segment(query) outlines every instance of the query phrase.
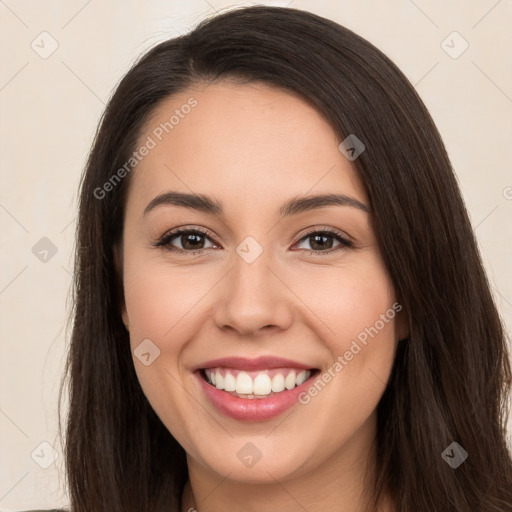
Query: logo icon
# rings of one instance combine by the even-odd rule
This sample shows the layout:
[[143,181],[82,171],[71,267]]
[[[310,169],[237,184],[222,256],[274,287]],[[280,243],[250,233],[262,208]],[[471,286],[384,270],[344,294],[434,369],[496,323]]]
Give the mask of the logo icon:
[[32,248],[32,252],[41,262],[46,263],[57,253],[58,249],[49,238],[43,236]]
[[263,252],[263,248],[252,236],[248,236],[237,247],[236,251],[247,263],[251,263],[255,261]]
[[355,134],[351,134],[345,138],[343,142],[339,144],[338,149],[349,161],[353,161],[357,159],[359,155],[365,151],[365,145]]
[[43,441],[33,450],[31,454],[31,458],[43,469],[47,469],[57,460],[58,456],[58,452],[47,442]]
[[468,454],[457,442],[453,442],[443,451],[441,455],[444,460],[454,469],[458,468],[467,458]]
[[456,59],[460,57],[467,49],[469,47],[469,43],[465,40],[459,32],[453,30],[441,43],[441,47],[452,59]]
[[57,41],[49,32],[43,31],[31,42],[31,48],[43,59],[47,59],[58,49],[59,45]]
[[249,468],[252,468],[262,457],[262,453],[252,442],[248,442],[237,452],[237,456],[242,463]]
[[159,357],[161,352],[157,345],[153,343],[150,339],[144,339],[134,350],[134,355],[146,366],[150,365]]

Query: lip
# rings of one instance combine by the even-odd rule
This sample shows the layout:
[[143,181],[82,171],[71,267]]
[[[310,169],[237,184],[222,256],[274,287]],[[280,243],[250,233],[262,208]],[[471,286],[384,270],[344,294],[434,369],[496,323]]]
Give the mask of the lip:
[[229,357],[216,359],[204,362],[194,367],[192,371],[201,370],[207,368],[225,367],[248,371],[261,370],[286,367],[300,369],[312,369],[312,366],[288,359],[272,356],[262,356],[254,359],[250,359],[242,357]]
[[[277,417],[294,405],[298,403],[298,396],[304,391],[312,385],[312,383],[321,372],[316,369],[304,383],[290,390],[285,390],[267,398],[258,398],[250,399],[237,397],[217,388],[209,383],[203,378],[201,369],[197,369],[194,374],[199,381],[201,388],[207,397],[218,411],[229,417],[239,421],[256,422],[268,420]],[[213,360],[214,366],[220,366],[219,361],[226,365],[226,360]],[[295,362],[287,362],[293,367],[297,367]],[[308,369],[312,367],[301,365],[300,368]],[[283,365],[283,359],[279,359],[279,366]],[[254,367],[255,362],[253,360],[251,369],[259,369]]]

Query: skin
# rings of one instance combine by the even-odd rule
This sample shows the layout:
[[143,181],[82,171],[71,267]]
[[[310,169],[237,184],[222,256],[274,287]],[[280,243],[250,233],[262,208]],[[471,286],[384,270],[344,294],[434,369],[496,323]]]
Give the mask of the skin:
[[[132,352],[145,339],[149,339],[160,349],[160,355],[147,367],[134,355],[134,365],[143,391],[162,421],[187,452],[189,478],[184,493],[182,511],[219,512],[227,509],[263,512],[329,511],[360,512],[367,509],[363,492],[365,465],[374,459],[371,443],[376,431],[376,408],[390,375],[397,341],[408,334],[404,311],[387,323],[307,405],[297,404],[277,418],[260,422],[241,422],[222,415],[206,398],[190,368],[213,358],[237,355],[253,358],[263,355],[285,356],[326,372],[362,331],[398,302],[373,231],[371,214],[350,206],[329,206],[279,219],[279,207],[293,196],[324,193],[343,193],[369,206],[367,194],[352,165],[337,148],[341,141],[321,114],[297,94],[257,83],[239,85],[225,81],[196,87],[166,99],[151,116],[140,138],[141,145],[157,126],[193,96],[199,104],[140,162],[132,174],[126,206],[122,244],[116,250],[116,262],[125,289],[121,315],[129,330]],[[225,211],[222,217],[173,205],[160,205],[144,216],[144,210],[154,197],[170,190],[206,194],[222,202]],[[175,227],[204,228],[210,233],[198,240],[204,247],[202,254],[179,254],[153,244]],[[318,249],[309,233],[332,227],[354,242],[354,247],[344,248],[334,236]],[[263,247],[263,253],[250,265],[236,253],[236,247],[249,235]],[[236,454],[247,442],[255,444],[262,457],[252,468],[243,465]],[[184,248],[191,237],[178,236],[169,245]],[[393,512],[392,502],[386,498],[380,510]],[[325,252],[312,256],[312,248]]]

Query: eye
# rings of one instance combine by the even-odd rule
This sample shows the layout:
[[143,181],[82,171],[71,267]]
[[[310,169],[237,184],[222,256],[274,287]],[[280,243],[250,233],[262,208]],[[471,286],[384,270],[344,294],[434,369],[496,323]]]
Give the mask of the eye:
[[[320,231],[312,231],[305,235],[298,243],[305,241],[311,240],[310,245],[312,254],[324,254],[347,248],[353,247],[353,243],[334,229],[328,228]],[[332,239],[336,239],[339,243],[337,247],[332,248],[333,243]]]
[[[170,251],[178,253],[193,255],[202,253],[206,249],[210,249],[218,246],[214,244],[209,247],[204,247],[204,239],[212,240],[207,232],[199,228],[180,228],[168,232],[153,246],[158,247],[162,247]],[[353,243],[336,230],[329,228],[321,230],[311,231],[299,240],[298,244],[311,240],[311,249],[300,249],[308,251],[313,254],[324,254],[347,248],[353,247]],[[332,248],[333,244],[332,239],[338,240],[338,246]],[[173,245],[175,239],[179,241],[181,247],[177,247]]]
[[[205,231],[198,228],[192,229],[187,229],[183,228],[171,231],[165,234],[155,245],[157,247],[163,247],[171,251],[179,253],[183,253],[196,254],[196,251],[200,252],[206,248],[202,246],[205,242],[201,242],[201,238],[210,238]],[[180,243],[182,247],[174,247],[171,242],[176,238]],[[207,250],[212,247],[206,247]]]

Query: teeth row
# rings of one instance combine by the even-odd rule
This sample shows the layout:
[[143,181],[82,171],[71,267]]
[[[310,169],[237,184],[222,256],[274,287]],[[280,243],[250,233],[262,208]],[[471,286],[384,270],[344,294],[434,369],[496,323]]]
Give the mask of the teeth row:
[[286,377],[281,373],[278,373],[271,378],[267,373],[260,372],[253,380],[249,374],[241,370],[236,377],[228,371],[227,371],[224,377],[218,369],[205,369],[207,380],[218,389],[239,394],[269,395],[272,391],[274,393],[292,389],[306,381],[311,375],[311,370],[304,370],[297,373],[293,370],[288,373]]

